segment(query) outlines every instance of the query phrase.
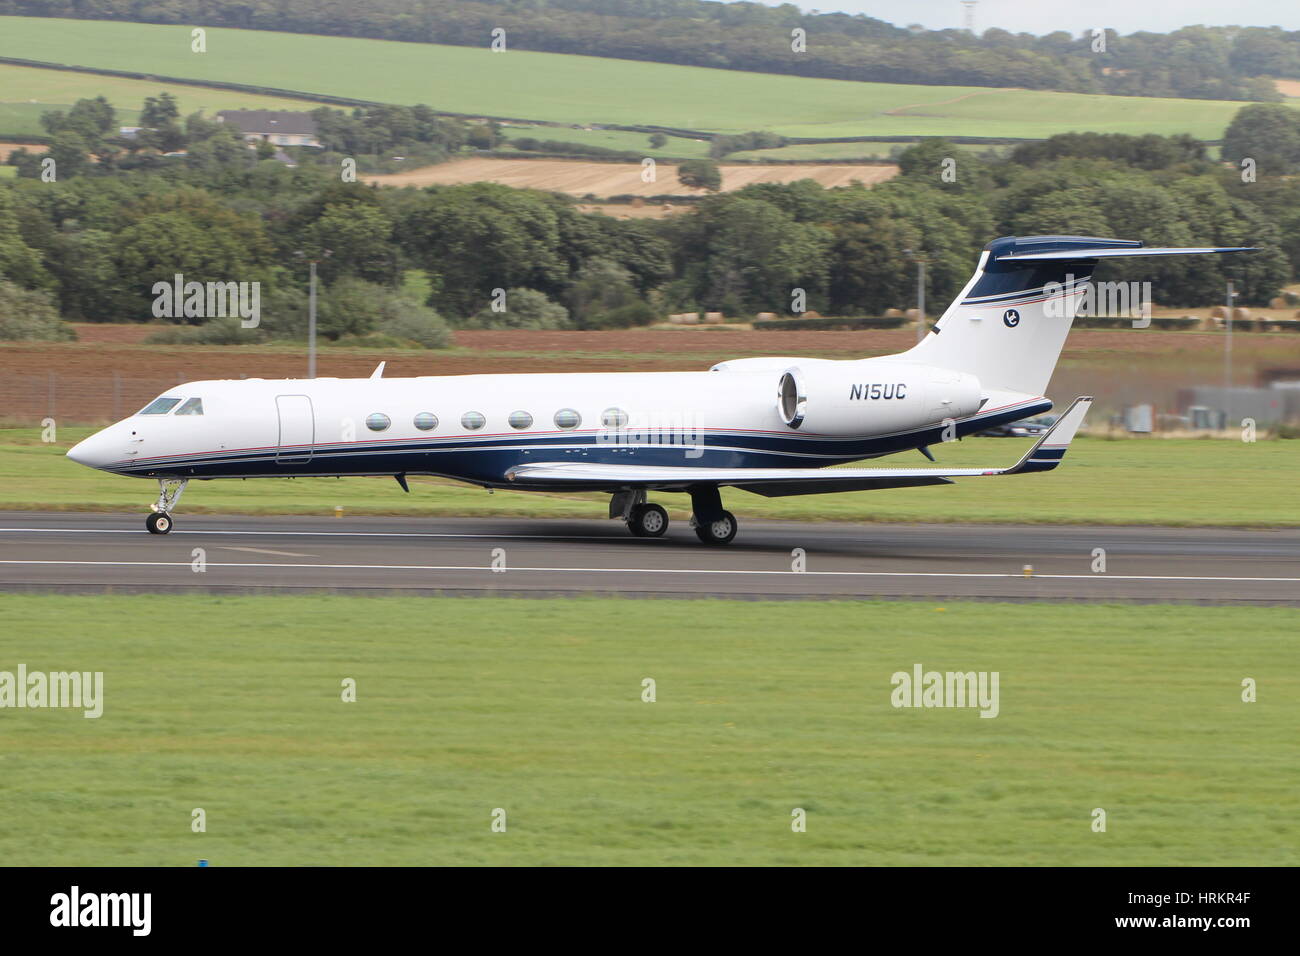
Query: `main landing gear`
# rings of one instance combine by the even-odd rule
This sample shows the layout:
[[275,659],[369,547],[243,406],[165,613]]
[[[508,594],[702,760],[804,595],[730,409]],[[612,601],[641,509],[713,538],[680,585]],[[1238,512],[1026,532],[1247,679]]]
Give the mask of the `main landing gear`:
[[718,486],[695,486],[689,489],[691,496],[693,514],[691,523],[700,541],[707,545],[717,546],[729,544],[736,537],[738,525],[735,515],[723,509]]
[[[730,543],[737,534],[738,524],[734,515],[722,508],[720,495],[717,486],[691,487],[692,511],[691,525],[702,544],[718,546]],[[666,510],[658,504],[647,503],[645,489],[616,492],[611,499],[609,517],[624,520],[632,534],[639,537],[662,537],[668,528],[669,520]]]
[[146,527],[150,534],[166,534],[171,531],[174,523],[170,514],[176,507],[188,483],[188,479],[159,479],[160,493],[157,501],[151,505],[152,513],[146,517]]

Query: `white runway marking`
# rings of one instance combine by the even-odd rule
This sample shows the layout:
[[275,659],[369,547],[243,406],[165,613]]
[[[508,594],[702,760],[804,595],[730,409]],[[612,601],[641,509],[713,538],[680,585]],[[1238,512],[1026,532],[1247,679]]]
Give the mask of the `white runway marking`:
[[302,553],[280,551],[268,549],[248,547],[232,546],[219,546],[219,550],[226,550],[255,553],[275,556],[298,557],[314,557],[314,555]]
[[[225,563],[207,562],[207,568],[254,568],[407,571],[480,571],[498,574],[537,572],[593,574],[612,573],[647,574],[776,575],[803,577],[830,576],[871,577],[976,578],[1068,579],[1075,580],[1190,581],[1273,583],[1300,583],[1300,577],[1269,577],[1085,574],[1036,573],[1027,578],[1022,572],[922,572],[900,571],[804,571],[753,569],[579,568],[518,566],[501,571],[483,565],[465,566],[321,564],[291,563]],[[115,567],[192,567],[190,562],[31,560],[0,560],[0,565],[110,566]]]
[[[354,532],[226,530],[178,530],[169,533],[173,535],[239,535],[286,536],[291,537],[306,536],[385,537],[521,539],[530,540],[608,540],[612,536],[596,535],[536,535],[509,533],[494,534],[485,533],[387,532]],[[0,528],[0,533],[55,533],[144,535],[149,533],[141,529],[55,528]]]

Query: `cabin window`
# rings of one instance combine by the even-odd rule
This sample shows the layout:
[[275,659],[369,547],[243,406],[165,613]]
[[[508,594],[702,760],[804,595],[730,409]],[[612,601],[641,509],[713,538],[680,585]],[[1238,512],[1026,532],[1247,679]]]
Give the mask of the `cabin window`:
[[204,412],[201,398],[195,397],[187,400],[173,413],[178,416],[185,415],[203,416]]
[[628,413],[621,409],[612,407],[605,410],[602,414],[602,425],[606,428],[621,428],[627,425],[629,418]]
[[508,417],[508,422],[511,427],[517,429],[526,429],[532,426],[534,420],[532,415],[526,411],[519,410],[511,413]]
[[181,402],[181,398],[161,397],[152,402],[143,409],[139,414],[144,415],[158,415],[165,414]]
[[476,430],[480,429],[484,426],[486,421],[485,417],[482,413],[475,411],[470,411],[463,414],[461,421],[462,426],[467,430]]
[[426,412],[415,414],[414,421],[415,427],[420,430],[425,431],[436,429],[438,425],[438,419],[436,415]]
[[576,428],[581,422],[581,417],[577,411],[569,408],[559,410],[555,413],[554,420],[556,426],[562,429],[569,429]]
[[389,417],[382,413],[372,413],[366,419],[366,425],[370,430],[378,432],[386,430],[390,427],[391,421]]

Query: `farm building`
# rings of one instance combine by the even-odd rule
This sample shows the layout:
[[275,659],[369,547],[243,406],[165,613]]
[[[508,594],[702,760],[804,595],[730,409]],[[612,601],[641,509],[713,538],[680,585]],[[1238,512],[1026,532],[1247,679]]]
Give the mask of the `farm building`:
[[216,113],[218,121],[229,123],[238,129],[246,141],[253,142],[264,140],[278,146],[298,146],[321,147],[315,122],[309,113],[303,112],[256,110],[223,110]]

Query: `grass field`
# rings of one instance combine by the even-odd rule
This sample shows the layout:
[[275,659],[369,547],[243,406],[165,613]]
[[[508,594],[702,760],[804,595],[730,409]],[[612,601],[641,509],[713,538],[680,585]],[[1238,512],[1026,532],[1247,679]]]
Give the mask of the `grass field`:
[[[1283,608],[1127,607],[980,604],[270,597],[0,596],[0,669],[103,671],[103,715],[88,721],[78,709],[4,711],[0,855],[7,865],[290,865],[404,864],[1159,865],[1295,865],[1300,859],[1293,735],[1300,718],[1300,683],[1293,663],[1300,612]],[[890,676],[919,663],[926,669],[999,672],[999,714],[983,720],[974,709],[894,709]],[[1244,677],[1258,681],[1258,703],[1240,701]],[[792,809],[807,811],[807,833],[791,832]],[[206,812],[206,833],[190,832],[193,808]],[[1107,811],[1106,833],[1090,829],[1095,807]],[[356,703],[340,700],[345,678],[356,680]],[[506,811],[506,833],[489,828],[496,807]],[[654,703],[641,701],[643,679],[656,681]]]
[[[893,155],[893,151],[915,145],[917,141],[903,142],[868,142],[809,144],[799,144],[769,149],[744,151],[728,154],[726,160],[742,160],[769,161],[780,160],[806,162],[822,160],[886,159]],[[955,144],[956,149],[980,154],[991,151],[1002,155],[1014,148],[1008,145]]]
[[710,144],[707,140],[670,136],[665,146],[659,149],[650,148],[649,134],[620,130],[510,124],[502,126],[502,134],[509,139],[529,137],[541,140],[562,141],[630,152],[659,159],[701,158],[709,155]]
[[423,103],[447,111],[570,123],[648,124],[723,132],[763,129],[794,136],[907,135],[993,135],[1035,138],[1072,130],[1168,134],[1186,132],[1205,139],[1218,138],[1241,102],[1125,97],[970,87],[915,86],[815,79],[578,56],[516,51],[495,54],[486,49],[209,28],[206,54],[191,53],[189,27],[37,18],[5,18],[0,54],[83,66],[152,72],[200,80],[221,80],[392,103]]
[[[67,110],[79,99],[103,95],[116,107],[120,125],[135,125],[146,97],[157,96],[165,90],[177,98],[182,116],[201,110],[210,117],[222,109],[257,109],[312,110],[322,105],[311,101],[257,95],[194,86],[100,76],[90,74],[0,64],[0,134],[17,135],[45,134],[39,120],[42,113],[57,109]],[[5,34],[0,31],[0,47],[6,47]],[[25,55],[6,49],[6,55]]]
[[[768,499],[736,490],[724,492],[729,506],[740,518],[858,521],[951,521],[1300,527],[1300,497],[1295,494],[1295,477],[1300,471],[1300,442],[1279,440],[1246,443],[1224,440],[1178,439],[1157,440],[1084,438],[1077,439],[1062,466],[1049,474],[959,481],[951,486]],[[502,491],[490,496],[481,489],[439,479],[411,477],[412,494],[404,495],[391,479],[371,478],[193,482],[178,513],[242,513],[333,514],[337,505],[350,514],[465,515],[605,517],[608,497],[597,493],[543,494]],[[156,483],[93,471],[65,459],[64,452],[93,429],[60,427],[56,444],[43,444],[38,428],[0,428],[0,510],[145,511],[156,496]],[[933,448],[940,464],[960,467],[1010,465],[1027,447],[1021,440],[974,438]],[[685,494],[654,494],[678,521],[689,518],[689,502]],[[880,464],[924,463],[918,453],[879,460]]]

